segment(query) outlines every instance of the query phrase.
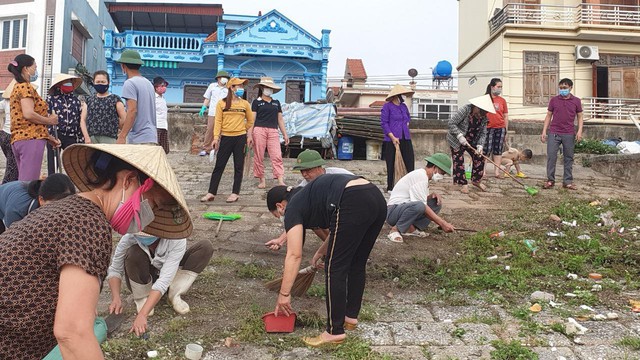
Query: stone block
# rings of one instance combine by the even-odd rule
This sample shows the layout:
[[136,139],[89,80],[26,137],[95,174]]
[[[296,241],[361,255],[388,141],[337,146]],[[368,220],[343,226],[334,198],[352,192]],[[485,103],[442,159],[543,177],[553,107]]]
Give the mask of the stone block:
[[454,341],[450,334],[454,329],[453,324],[447,323],[430,323],[408,322],[396,322],[391,324],[394,338],[396,345],[431,345],[444,346],[451,345]]
[[430,346],[425,349],[425,351],[428,355],[428,359],[437,360],[446,360],[455,359],[466,360],[489,359],[491,358],[490,353],[494,348],[488,345],[484,346],[452,346],[444,347]]
[[563,357],[567,360],[577,360],[577,357],[571,349],[567,347],[537,347],[532,349],[539,355],[539,360],[557,360],[561,357]]
[[446,307],[434,306],[432,309],[432,313],[436,321],[442,321],[449,320],[454,322],[461,319],[476,317],[496,317],[496,316],[491,309],[474,306],[454,306]]
[[387,323],[379,323],[369,324],[360,322],[358,326],[357,334],[363,339],[367,341],[372,345],[377,346],[383,346],[394,345],[394,340],[392,330],[392,326]]
[[632,351],[626,348],[610,345],[598,345],[594,346],[584,346],[576,347],[574,351],[579,359],[610,360],[621,360],[636,359],[640,358],[640,352],[636,351]]
[[419,346],[372,346],[372,350],[382,355],[387,355],[394,359],[419,360],[424,360],[428,359],[424,356],[423,347]]

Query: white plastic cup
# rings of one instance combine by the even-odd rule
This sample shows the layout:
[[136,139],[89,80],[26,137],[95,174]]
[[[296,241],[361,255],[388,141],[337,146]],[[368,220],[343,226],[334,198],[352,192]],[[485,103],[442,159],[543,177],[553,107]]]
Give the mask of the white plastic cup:
[[203,351],[203,347],[197,344],[195,344],[191,343],[186,346],[185,353],[185,357],[190,360],[197,360],[201,359]]

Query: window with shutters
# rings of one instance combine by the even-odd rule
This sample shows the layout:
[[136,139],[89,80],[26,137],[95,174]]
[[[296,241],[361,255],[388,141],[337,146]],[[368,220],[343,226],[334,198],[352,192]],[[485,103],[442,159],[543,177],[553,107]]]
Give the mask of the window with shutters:
[[27,32],[27,17],[19,17],[21,18],[4,19],[0,19],[0,50],[6,50],[21,49],[26,48]]
[[546,106],[551,98],[557,94],[557,84],[559,80],[559,52],[542,52],[524,51],[523,57],[524,63],[523,86],[524,92],[523,105],[536,106]]
[[79,63],[84,63],[85,47],[86,38],[77,26],[72,26],[72,55]]

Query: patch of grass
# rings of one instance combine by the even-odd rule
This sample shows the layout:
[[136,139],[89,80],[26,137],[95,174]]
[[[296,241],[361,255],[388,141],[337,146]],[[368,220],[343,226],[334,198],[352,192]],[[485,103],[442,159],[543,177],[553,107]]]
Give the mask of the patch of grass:
[[624,337],[616,344],[627,347],[635,351],[636,351],[640,350],[640,337]]
[[603,144],[601,141],[593,139],[584,139],[575,144],[575,153],[600,154],[618,154],[619,150],[615,147],[610,145]]
[[368,321],[372,322],[376,320],[376,316],[378,315],[378,311],[377,310],[373,305],[369,303],[365,303],[362,307],[358,317],[359,322],[360,321]]
[[324,284],[312,284],[307,291],[307,295],[309,296],[323,298],[326,296],[326,289]]
[[466,332],[467,331],[463,328],[458,327],[454,329],[451,334],[452,336],[460,339],[463,337]]
[[393,357],[386,355],[382,355],[372,350],[368,342],[356,336],[348,336],[343,343],[334,348],[329,348],[329,347],[322,349],[324,353],[328,355],[330,354],[332,358],[354,360],[392,360]]
[[314,329],[321,329],[325,326],[326,322],[325,316],[318,313],[314,311],[312,312],[300,311],[297,315],[296,321],[296,325],[313,328]]
[[490,352],[491,359],[498,360],[538,360],[539,358],[537,354],[530,349],[521,345],[518,341],[504,342],[506,341],[497,340],[499,341],[493,341],[492,346],[496,349]]
[[461,318],[456,321],[456,323],[477,323],[489,325],[501,324],[502,320],[497,316],[491,316],[479,315],[475,312],[473,315],[466,317]]
[[271,268],[260,266],[256,264],[252,263],[238,265],[236,271],[236,275],[241,278],[246,279],[257,279],[267,281],[272,280],[276,277],[275,274],[275,270]]
[[427,257],[422,258],[415,257],[409,261],[399,264],[374,264],[369,272],[370,276],[374,278],[379,278],[393,281],[399,289],[404,289],[419,288],[424,289],[425,285],[430,283],[434,275],[438,268],[437,264]]

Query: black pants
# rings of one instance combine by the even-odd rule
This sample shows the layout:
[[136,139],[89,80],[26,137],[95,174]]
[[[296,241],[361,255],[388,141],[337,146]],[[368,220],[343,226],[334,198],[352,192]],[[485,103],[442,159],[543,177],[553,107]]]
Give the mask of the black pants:
[[[394,185],[395,157],[395,147],[392,142],[385,141],[383,144],[383,153],[387,168],[387,190],[391,191]],[[415,165],[414,152],[411,140],[401,139],[399,147],[407,172],[413,171]]]
[[330,225],[330,232],[325,267],[326,304],[328,321],[326,329],[328,333],[335,335],[344,333],[344,317],[357,318],[360,310],[365,286],[367,260],[384,223],[386,215],[386,203],[384,197],[378,188],[372,184],[348,187],[344,191],[339,208],[332,217]]
[[[55,153],[53,147],[47,143],[47,161],[48,175],[52,175],[52,174],[56,173],[56,163],[54,163]],[[59,135],[58,138],[61,142],[61,147],[58,151],[65,149],[69,146],[78,143],[78,140],[76,136],[71,136]],[[58,169],[62,170],[62,164],[57,164]],[[55,160],[57,163],[58,159]]]
[[216,195],[221,178],[230,156],[233,155],[234,168],[233,193],[239,194],[243,177],[244,155],[244,149],[247,142],[247,136],[246,134],[238,136],[221,136],[219,148],[216,155],[216,162],[212,173],[208,192],[214,195]]

